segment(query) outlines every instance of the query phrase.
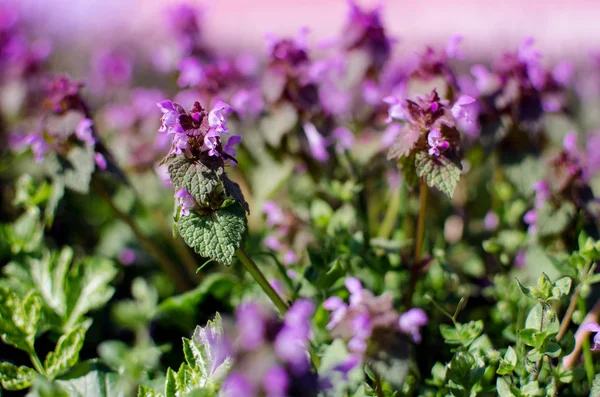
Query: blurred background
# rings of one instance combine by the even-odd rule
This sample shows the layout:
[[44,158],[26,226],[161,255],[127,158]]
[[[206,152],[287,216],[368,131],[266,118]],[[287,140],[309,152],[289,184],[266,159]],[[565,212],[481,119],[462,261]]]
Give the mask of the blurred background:
[[[369,7],[384,5],[383,21],[390,34],[400,40],[395,51],[414,51],[426,44],[436,44],[455,34],[464,35],[464,52],[467,57],[487,55],[493,56],[500,46],[513,49],[525,36],[535,36],[537,45],[547,58],[562,57],[582,59],[600,48],[600,24],[596,23],[600,11],[600,2],[592,0],[561,1],[557,0],[510,0],[501,2],[486,0],[455,1],[435,0],[426,2],[406,1],[363,1],[357,3]],[[164,0],[1,0],[21,10],[34,24],[39,33],[66,45],[88,48],[112,41],[138,41],[149,47],[164,33],[164,8],[176,1]],[[345,21],[348,8],[345,0],[254,0],[250,2],[242,0],[192,1],[188,4],[196,4],[204,10],[202,24],[203,36],[217,47],[239,48],[260,50],[264,48],[264,35],[269,32],[279,35],[292,35],[302,26],[309,26],[312,40],[325,40],[340,32]]]

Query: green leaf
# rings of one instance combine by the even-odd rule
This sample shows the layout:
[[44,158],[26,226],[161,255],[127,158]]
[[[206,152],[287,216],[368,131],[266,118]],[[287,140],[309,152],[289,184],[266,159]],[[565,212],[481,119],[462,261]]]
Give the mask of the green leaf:
[[75,328],[69,333],[60,337],[53,352],[49,352],[45,359],[44,366],[47,372],[52,378],[67,372],[71,368],[75,366],[79,359],[79,353],[83,345],[86,329],[82,326]]
[[46,169],[50,176],[65,186],[79,193],[85,194],[89,192],[89,187],[95,167],[94,156],[94,149],[91,145],[73,146],[66,157],[55,153],[47,156],[45,163]]
[[240,187],[237,183],[229,179],[224,172],[221,177],[221,178],[225,192],[228,196],[231,196],[238,204],[242,206],[247,213],[250,214],[249,206],[245,199]]
[[574,219],[576,212],[574,205],[570,203],[563,203],[558,209],[552,208],[549,204],[545,205],[541,209],[537,211],[537,218],[536,223],[538,236],[543,236],[556,235],[562,233],[572,221]]
[[528,197],[534,193],[534,185],[536,182],[544,177],[545,170],[543,162],[538,160],[535,156],[524,154],[516,154],[511,151],[501,155],[501,160],[504,165],[503,169],[507,178],[517,189],[523,196]]
[[536,342],[534,336],[535,334],[539,332],[539,329],[531,328],[527,328],[519,330],[519,336],[522,342],[527,345],[530,346],[536,346]]
[[212,213],[205,215],[201,215],[193,211],[187,216],[183,216],[179,219],[178,226],[179,232],[185,242],[199,254],[204,257],[213,259],[227,266],[231,266],[235,252],[239,248],[246,223],[245,214],[241,206],[233,204]]
[[30,387],[37,373],[31,368],[24,366],[17,366],[7,362],[0,362],[0,383],[5,390],[21,390]]
[[551,342],[546,345],[545,351],[544,349],[543,354],[545,354],[553,358],[558,358],[561,354],[562,353],[561,348],[557,343]]
[[82,320],[82,317],[90,311],[102,307],[112,296],[114,292],[114,288],[109,284],[117,274],[117,269],[111,261],[105,259],[93,258],[87,258],[74,267],[69,274],[65,283],[66,299],[67,304],[65,329],[68,330]]
[[[525,324],[525,328],[532,328],[545,331],[549,334],[558,333],[559,328],[559,324],[554,311],[548,306],[542,303],[538,303],[531,309],[527,316]],[[544,321],[542,325],[542,317]],[[544,309],[542,305],[545,305]]]
[[170,162],[168,166],[169,173],[174,186],[178,189],[185,189],[195,200],[201,207],[210,207],[211,197],[221,183],[219,178],[224,172],[223,167],[216,170],[210,169],[201,162],[193,162],[184,156],[176,156]]
[[510,381],[508,380],[509,378],[502,377],[498,377],[496,381],[496,385],[498,396],[503,397],[516,397],[516,396],[511,390]]
[[[232,364],[229,357],[220,357],[221,352],[219,350],[225,338],[223,331],[221,316],[217,313],[212,321],[209,321],[205,327],[197,327],[192,340],[184,340],[184,352],[186,360],[192,369],[201,376],[198,386],[205,387],[219,383],[224,377]],[[224,360],[220,363],[215,360]]]
[[375,372],[377,373],[394,388],[400,389],[409,370],[409,342],[401,337],[385,335],[381,338],[376,336],[376,339],[381,348],[377,349],[375,356],[370,356],[369,363]]
[[66,309],[65,286],[65,281],[68,269],[73,257],[73,250],[69,247],[65,247],[58,253],[44,253],[41,259],[31,259],[29,262],[31,277],[45,302],[56,313],[62,318],[65,314]]
[[178,392],[176,376],[175,372],[170,368],[167,369],[167,370],[165,386],[165,396],[168,397],[176,397]]
[[207,296],[211,295],[220,300],[224,300],[228,298],[232,290],[237,284],[235,278],[230,275],[221,273],[213,273],[206,276],[198,286],[193,290],[177,295],[169,297],[162,301],[158,307],[156,315],[157,319],[166,321],[177,324],[185,330],[189,330],[195,326],[194,320],[197,316],[200,304],[204,301]]
[[416,170],[418,175],[431,187],[435,187],[446,194],[451,198],[453,194],[454,190],[460,179],[461,171],[461,167],[443,155],[437,156],[431,156],[424,152],[419,152],[416,156]]
[[144,386],[140,386],[137,397],[163,397],[163,394],[155,391],[149,388]]
[[70,397],[123,397],[125,396],[123,392],[118,386],[120,376],[115,373],[98,370],[89,371],[85,376],[66,380],[61,380],[55,381],[58,383],[66,390]]
[[568,296],[570,292],[572,284],[572,279],[568,277],[563,277],[553,283],[552,294],[552,298],[559,299],[564,296]]
[[517,356],[515,350],[510,345],[505,354],[504,358],[501,359],[498,370],[496,372],[500,375],[507,375],[511,373],[515,368],[517,364]]

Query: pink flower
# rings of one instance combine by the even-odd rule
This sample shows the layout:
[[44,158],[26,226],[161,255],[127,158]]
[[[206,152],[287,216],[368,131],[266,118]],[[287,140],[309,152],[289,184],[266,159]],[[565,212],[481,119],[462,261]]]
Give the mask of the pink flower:
[[309,122],[303,123],[303,125],[306,136],[307,137],[311,153],[314,159],[320,162],[324,162],[329,159],[329,155],[326,149],[328,145],[327,141],[322,136],[313,124]]
[[453,106],[451,110],[452,114],[456,120],[464,120],[466,123],[470,124],[476,121],[478,116],[478,106],[475,99],[469,96],[465,95],[461,95],[458,99]]
[[582,326],[582,330],[596,333],[593,340],[594,342],[594,346],[590,349],[593,350],[600,350],[600,325],[597,324],[599,323],[593,322],[588,322]]
[[181,189],[176,192],[174,196],[179,200],[179,206],[181,207],[180,214],[182,216],[188,216],[190,213],[190,209],[194,208],[196,204],[194,199],[185,189]]
[[213,129],[219,134],[228,133],[227,120],[226,115],[232,112],[231,107],[222,101],[218,101],[210,112],[208,118],[209,126]]
[[447,150],[450,146],[448,142],[444,140],[439,130],[435,128],[430,131],[427,138],[430,148],[428,152],[431,155],[439,156],[441,152]]

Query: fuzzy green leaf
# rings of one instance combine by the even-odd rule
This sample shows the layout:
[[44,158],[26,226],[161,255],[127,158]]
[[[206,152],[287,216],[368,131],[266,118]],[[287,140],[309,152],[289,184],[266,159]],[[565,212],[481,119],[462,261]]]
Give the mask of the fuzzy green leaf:
[[45,359],[44,366],[47,372],[50,376],[55,377],[64,373],[71,368],[75,366],[79,359],[79,353],[83,345],[86,330],[83,326],[79,326],[67,334],[61,336],[53,352],[49,352]]
[[36,374],[34,370],[25,366],[19,366],[19,367],[7,362],[0,362],[0,383],[5,390],[21,390],[30,387]]
[[85,194],[88,193],[92,175],[95,169],[94,154],[94,147],[85,145],[83,146],[76,146],[71,149],[66,157],[57,154],[49,155],[45,161],[46,169],[52,178],[60,182],[65,186],[79,193]]
[[557,209],[553,208],[549,205],[545,205],[541,210],[537,211],[537,230],[538,235],[543,236],[556,235],[562,233],[567,228],[574,218],[576,213],[575,207],[570,203],[564,203]]
[[70,397],[124,397],[124,393],[118,386],[120,376],[116,373],[108,372],[100,370],[94,370],[89,372],[84,376],[77,378],[56,381],[67,391]]
[[219,178],[223,173],[222,167],[216,171],[210,169],[200,162],[195,163],[183,156],[176,156],[170,162],[168,166],[169,173],[174,186],[178,189],[185,189],[195,200],[201,207],[209,207],[210,199],[221,183]]
[[202,215],[192,211],[188,216],[182,216],[178,222],[178,230],[184,241],[198,253],[204,257],[213,259],[227,266],[231,265],[235,252],[239,247],[242,239],[242,235],[245,229],[245,214],[241,206],[237,204],[232,204],[213,213]]
[[238,204],[242,206],[247,213],[250,214],[249,206],[244,197],[240,187],[238,184],[228,178],[226,174],[223,173],[222,178],[223,186],[227,195],[231,196]]
[[451,198],[453,194],[454,190],[460,179],[461,169],[458,165],[443,155],[437,156],[431,156],[424,152],[419,152],[416,156],[416,170],[418,175],[431,187],[435,187],[446,194]]

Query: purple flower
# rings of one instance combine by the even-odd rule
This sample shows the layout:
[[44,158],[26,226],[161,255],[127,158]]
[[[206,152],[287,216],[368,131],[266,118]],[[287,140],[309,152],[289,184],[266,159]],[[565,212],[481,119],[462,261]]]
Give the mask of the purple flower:
[[264,102],[260,90],[256,89],[249,90],[241,89],[231,98],[232,107],[241,119],[256,119],[264,109]]
[[218,150],[220,138],[219,134],[217,130],[211,129],[204,137],[203,145],[203,149],[208,151],[208,156],[215,156],[219,158],[220,154]]
[[129,265],[133,264],[136,260],[137,255],[136,254],[134,250],[130,248],[126,248],[126,249],[121,250],[118,256],[119,261],[124,265]]
[[277,365],[272,367],[268,370],[264,376],[263,381],[263,389],[265,390],[267,397],[287,397],[287,390],[289,386],[289,379],[288,375],[286,371],[283,367]]
[[76,134],[77,138],[89,146],[93,146],[96,140],[93,135],[92,125],[95,123],[91,119],[85,118],[78,123],[76,130]]
[[496,213],[492,212],[494,211],[489,211],[485,216],[483,222],[484,220],[484,225],[486,229],[486,230],[491,231],[496,230],[499,225],[499,218]]
[[499,89],[501,85],[501,81],[499,77],[495,74],[490,72],[485,66],[481,65],[475,65],[471,67],[471,73],[475,78],[475,85],[481,96],[482,95],[487,95],[491,94],[495,92]]
[[523,217],[524,222],[528,224],[528,225],[532,225],[536,223],[537,217],[536,210],[532,209],[525,213],[525,214]]
[[320,162],[324,162],[329,159],[329,155],[326,149],[328,145],[327,141],[324,139],[313,124],[309,122],[305,122],[303,126],[308,141],[312,156],[316,160]]
[[23,140],[23,144],[30,146],[36,162],[42,162],[46,153],[48,152],[49,146],[44,139],[40,136],[36,134],[28,134]]
[[600,350],[600,325],[597,324],[599,323],[593,322],[588,322],[582,326],[582,331],[595,332],[596,334],[593,339],[594,343],[594,344],[591,350]]
[[282,224],[284,222],[285,218],[284,214],[280,207],[276,203],[272,201],[266,201],[263,205],[263,210],[267,217],[266,221],[266,225],[270,227]]
[[531,37],[524,39],[521,43],[518,48],[517,55],[518,60],[523,63],[527,65],[537,64],[537,63],[541,57],[541,53],[538,49],[534,47],[534,39]]
[[197,58],[192,57],[182,60],[179,66],[180,74],[177,83],[179,87],[183,87],[194,86],[198,85],[202,83],[206,80],[206,76],[204,68],[201,63]]
[[463,36],[459,35],[453,35],[450,39],[446,46],[445,51],[447,57],[451,59],[454,58],[460,60],[464,59],[464,55],[461,50],[459,46],[463,40]]
[[435,128],[429,132],[427,139],[430,148],[428,152],[431,155],[439,156],[441,152],[442,152],[448,149],[450,145],[446,140],[444,140],[439,130]]
[[478,106],[475,99],[469,96],[465,95],[461,95],[458,99],[453,106],[451,110],[452,114],[456,120],[464,120],[466,123],[470,124],[476,121],[478,116]]
[[97,151],[94,155],[94,161],[97,167],[101,170],[105,170],[107,167],[107,162],[104,156],[100,153],[97,153]]
[[158,101],[157,105],[163,113],[161,120],[162,125],[158,132],[165,132],[169,134],[174,133],[183,133],[184,131],[179,122],[179,118],[180,114],[178,110],[175,109],[173,101],[166,100],[159,102]]
[[274,251],[278,251],[282,247],[281,244],[277,238],[271,235],[272,236],[268,236],[263,240],[263,244],[268,248]]
[[181,189],[176,192],[174,196],[178,199],[178,204],[181,208],[180,213],[181,216],[188,216],[190,213],[190,209],[194,208],[196,204],[194,199],[185,189]]
[[263,316],[263,312],[259,306],[253,303],[243,303],[236,311],[236,321],[239,330],[238,341],[243,349],[251,351],[260,348],[264,342],[266,326],[265,320]]
[[571,82],[573,77],[574,67],[572,61],[562,61],[557,64],[553,70],[552,75],[553,79],[559,84],[563,86],[568,86]]
[[534,183],[534,188],[536,195],[535,199],[536,205],[535,203],[536,208],[542,207],[545,202],[551,198],[551,192],[549,184],[545,180],[541,180]]
[[[242,137],[237,135],[233,135],[231,136],[230,136],[226,144],[223,148],[223,152],[233,158],[235,157],[237,153],[235,148],[233,147],[242,141]],[[235,165],[237,164],[233,159],[231,164]]]
[[243,374],[239,372],[231,372],[227,377],[223,383],[221,387],[221,392],[224,397],[255,397],[257,394],[256,386]]
[[406,120],[408,116],[405,104],[403,103],[397,98],[393,96],[388,96],[383,99],[383,102],[390,105],[388,112],[388,118],[386,119],[386,123],[390,123],[394,120]]
[[209,126],[213,129],[219,134],[224,134],[229,132],[227,125],[227,119],[226,115],[232,112],[231,107],[222,101],[218,101],[210,112],[208,118]]
[[101,50],[93,59],[94,81],[101,89],[105,89],[107,85],[116,87],[128,85],[131,79],[133,68],[131,59],[125,55],[116,51],[111,51]]
[[407,334],[411,335],[412,339],[415,343],[420,343],[421,339],[419,328],[427,324],[428,322],[428,318],[426,314],[422,309],[416,308],[412,308],[407,311],[400,316],[399,321],[399,327],[401,331]]
[[284,264],[288,266],[293,264],[297,261],[297,257],[295,252],[294,251],[290,249],[285,252],[283,260]]
[[563,142],[563,146],[566,151],[570,153],[576,153],[577,151],[577,134],[573,132],[570,132],[565,135]]

